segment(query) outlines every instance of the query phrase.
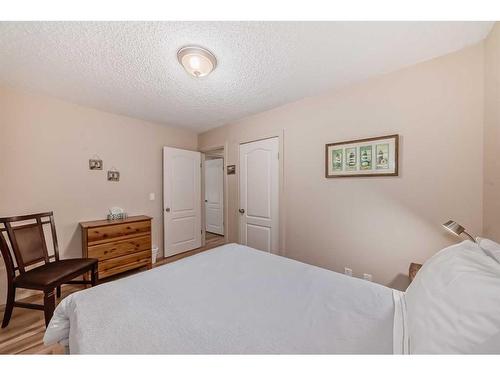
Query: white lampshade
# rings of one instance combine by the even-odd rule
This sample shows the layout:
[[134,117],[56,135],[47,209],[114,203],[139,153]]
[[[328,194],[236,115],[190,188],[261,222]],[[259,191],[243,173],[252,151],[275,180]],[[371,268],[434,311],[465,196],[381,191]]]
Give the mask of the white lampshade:
[[180,63],[188,73],[195,77],[201,77],[206,76],[212,72],[215,68],[217,64],[217,61],[214,55],[209,51],[201,47],[193,46],[188,46],[180,49],[177,54],[178,60]]

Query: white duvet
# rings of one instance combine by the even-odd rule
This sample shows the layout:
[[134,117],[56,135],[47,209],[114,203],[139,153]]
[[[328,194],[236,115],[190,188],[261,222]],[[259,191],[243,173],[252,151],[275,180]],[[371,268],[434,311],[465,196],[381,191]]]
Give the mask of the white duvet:
[[403,340],[403,318],[399,295],[390,288],[235,244],[229,244],[152,270],[72,294],[59,304],[45,334],[44,341],[47,345],[58,342],[69,346],[70,353],[93,354],[143,353],[186,354],[225,354],[236,353],[253,354],[276,353],[282,354],[307,353],[386,353],[400,352]]

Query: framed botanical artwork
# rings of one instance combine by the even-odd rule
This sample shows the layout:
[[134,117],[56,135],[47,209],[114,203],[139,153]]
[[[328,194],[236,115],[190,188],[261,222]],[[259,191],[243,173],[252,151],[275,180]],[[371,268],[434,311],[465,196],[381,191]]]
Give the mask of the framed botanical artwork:
[[342,177],[363,177],[386,176],[398,176],[398,168],[399,135],[392,135],[326,144],[325,151],[325,177],[329,178]]

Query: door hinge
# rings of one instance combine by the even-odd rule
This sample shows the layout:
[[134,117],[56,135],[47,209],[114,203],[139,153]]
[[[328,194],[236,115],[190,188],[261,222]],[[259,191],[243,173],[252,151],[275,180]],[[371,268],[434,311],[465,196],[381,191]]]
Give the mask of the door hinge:
[[280,155],[278,151],[277,156],[278,161],[280,159]]

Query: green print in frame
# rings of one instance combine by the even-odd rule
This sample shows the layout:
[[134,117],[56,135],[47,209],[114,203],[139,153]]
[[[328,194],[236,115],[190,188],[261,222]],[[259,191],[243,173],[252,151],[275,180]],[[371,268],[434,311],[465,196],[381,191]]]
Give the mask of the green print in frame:
[[332,152],[333,170],[336,171],[342,171],[343,169],[343,149],[334,149]]
[[388,169],[389,167],[389,145],[387,144],[379,144],[377,145],[376,146],[376,169]]
[[325,145],[325,178],[361,177],[399,176],[399,134],[382,136],[330,143]]
[[372,168],[372,147],[373,146],[370,145],[366,146],[360,146],[360,169],[363,170],[371,170]]
[[346,148],[345,155],[346,153],[346,170],[348,171],[352,171],[357,170],[357,149],[355,148]]

